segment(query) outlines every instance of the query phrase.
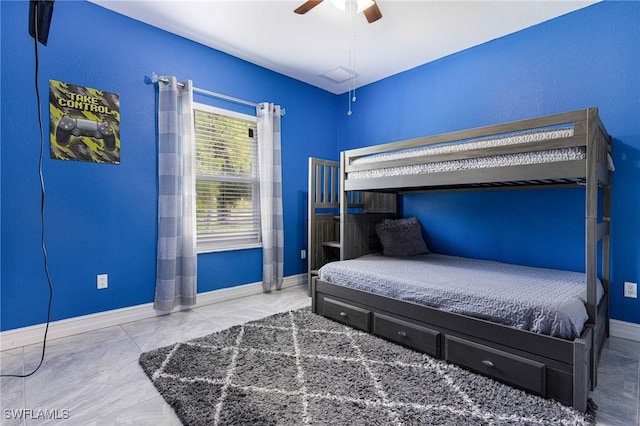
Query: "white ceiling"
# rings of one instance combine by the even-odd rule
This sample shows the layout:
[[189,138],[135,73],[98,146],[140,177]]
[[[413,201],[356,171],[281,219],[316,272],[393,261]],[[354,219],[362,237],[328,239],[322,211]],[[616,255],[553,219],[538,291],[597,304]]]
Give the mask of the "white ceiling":
[[575,0],[527,1],[377,0],[383,16],[379,21],[369,24],[362,13],[355,17],[355,27],[349,17],[349,13],[339,10],[326,0],[303,16],[292,11],[306,0],[208,0],[190,1],[168,0],[88,0],[108,9],[192,40],[336,94],[348,92],[352,79],[339,84],[322,75],[337,68],[354,69],[358,76],[355,81],[358,87],[517,31],[598,2]]

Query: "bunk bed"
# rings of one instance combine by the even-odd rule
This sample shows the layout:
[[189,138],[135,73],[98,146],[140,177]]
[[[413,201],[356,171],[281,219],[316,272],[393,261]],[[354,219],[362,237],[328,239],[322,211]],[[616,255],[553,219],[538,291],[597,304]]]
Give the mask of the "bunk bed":
[[[328,270],[350,262],[371,262],[381,248],[373,230],[382,217],[357,222],[348,201],[351,193],[388,193],[392,196],[417,191],[463,190],[556,187],[583,187],[585,195],[585,273],[581,274],[586,314],[584,324],[579,324],[574,335],[559,336],[520,328],[469,314],[439,309],[393,293],[385,294],[371,287],[350,287],[346,279],[314,271],[310,278],[313,312],[423,352],[538,395],[556,400],[582,411],[587,411],[589,390],[595,389],[599,356],[609,328],[610,225],[611,161],[611,139],[599,117],[597,107],[581,110],[341,152],[338,183],[340,187],[339,204],[339,261],[324,268]],[[310,181],[310,199],[319,185]],[[423,254],[425,258],[434,259],[439,255]],[[383,218],[393,217],[388,210]],[[310,230],[314,224],[310,215]]]

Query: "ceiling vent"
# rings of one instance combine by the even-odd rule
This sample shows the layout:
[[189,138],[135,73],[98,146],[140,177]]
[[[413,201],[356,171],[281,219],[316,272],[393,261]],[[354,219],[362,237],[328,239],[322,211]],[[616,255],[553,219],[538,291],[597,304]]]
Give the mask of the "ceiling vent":
[[322,76],[332,81],[337,84],[345,82],[359,75],[352,70],[351,70],[342,66],[339,66],[326,72]]

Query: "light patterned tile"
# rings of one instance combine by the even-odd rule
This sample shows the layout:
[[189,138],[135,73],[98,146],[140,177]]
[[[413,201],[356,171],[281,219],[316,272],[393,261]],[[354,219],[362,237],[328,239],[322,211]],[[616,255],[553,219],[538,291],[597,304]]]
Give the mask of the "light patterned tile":
[[183,341],[202,336],[210,333],[214,331],[214,324],[205,318],[191,310],[174,312],[168,315],[159,316],[130,323],[121,326],[127,334],[136,344],[142,351],[146,351],[171,344],[179,341]]
[[[25,409],[24,384],[25,378],[3,377],[0,380],[0,416],[1,414],[0,423],[4,426],[17,426],[25,424],[21,416],[22,412],[18,410]],[[23,363],[23,348],[18,348],[0,352],[0,371],[4,374],[24,374]]]
[[640,414],[640,343],[618,338],[609,338],[605,343],[601,356],[598,372],[598,386],[590,395],[598,406],[597,419],[598,425],[618,426],[640,425],[638,418]]
[[[72,417],[85,410],[92,410],[96,413],[117,409],[120,403],[130,404],[154,397],[153,388],[148,386],[144,375],[136,363],[141,351],[119,326],[104,329],[48,342],[45,360],[39,372],[25,380],[25,391],[26,407],[35,410],[50,410],[69,413]],[[28,368],[38,362],[39,356],[37,346],[25,347],[25,364]],[[38,424],[47,423],[40,420]],[[61,420],[53,418],[54,422]]]

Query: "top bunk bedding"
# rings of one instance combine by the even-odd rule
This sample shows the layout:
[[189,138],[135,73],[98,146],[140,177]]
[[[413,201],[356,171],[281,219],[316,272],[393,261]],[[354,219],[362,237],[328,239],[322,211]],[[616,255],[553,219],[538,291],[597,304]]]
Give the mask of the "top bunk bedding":
[[613,170],[609,144],[610,140],[599,119],[596,108],[516,122],[351,150],[343,152],[345,186],[346,190],[425,187],[434,186],[504,186],[558,183],[563,184],[584,184],[587,176],[587,160],[595,160],[597,177],[601,183],[608,184],[608,172]]
[[[587,297],[586,277],[584,273],[531,267],[430,253],[423,255],[404,257],[392,257],[375,254],[349,260],[329,263],[318,271],[321,280],[392,298],[486,320],[520,329],[570,340],[579,337],[588,318],[588,314],[585,305]],[[601,300],[604,290],[598,280],[597,300]]]
[[[366,178],[405,175],[420,173],[430,173],[490,167],[544,163],[582,159],[586,158],[586,147],[569,147],[565,148],[527,152],[516,152],[511,154],[457,159],[448,161],[441,161],[403,166],[388,167],[377,169],[355,171],[348,174],[348,179],[362,179]],[[568,128],[530,131],[484,138],[471,139],[452,143],[444,143],[426,147],[403,150],[357,158],[352,161],[351,165],[368,164],[377,162],[413,158],[424,156],[462,152],[511,145],[569,137],[573,136],[573,127]]]

